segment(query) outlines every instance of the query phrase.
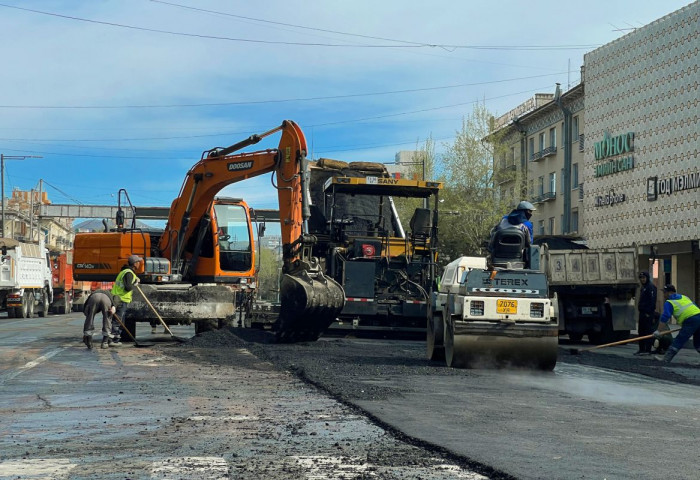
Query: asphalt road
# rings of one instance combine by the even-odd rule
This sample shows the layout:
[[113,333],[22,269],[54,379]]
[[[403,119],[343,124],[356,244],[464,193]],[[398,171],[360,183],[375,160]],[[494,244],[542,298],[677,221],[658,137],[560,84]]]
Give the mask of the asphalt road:
[[[157,343],[153,348],[85,349],[81,342],[81,314],[26,320],[0,318],[0,478],[153,478],[379,478],[558,479],[697,478],[697,465],[687,446],[697,444],[700,419],[700,357],[693,351],[683,351],[677,363],[666,367],[648,357],[633,357],[634,345],[571,356],[563,344],[559,364],[553,373],[506,370],[453,370],[425,359],[422,341],[325,337],[315,343],[275,345],[266,332],[230,329],[195,337],[181,344],[160,333],[151,338],[149,324],[139,324],[136,338]],[[193,336],[191,327],[176,327],[175,336]]]

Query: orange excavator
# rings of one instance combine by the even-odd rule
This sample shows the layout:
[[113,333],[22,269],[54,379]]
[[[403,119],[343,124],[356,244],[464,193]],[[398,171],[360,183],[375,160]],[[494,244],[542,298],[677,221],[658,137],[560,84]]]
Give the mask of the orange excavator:
[[[138,274],[145,299],[136,290],[124,324],[134,329],[136,321],[158,321],[148,302],[154,305],[163,319],[170,324],[194,323],[197,333],[231,323],[236,311],[236,299],[244,297],[241,293],[254,288],[255,262],[250,208],[242,200],[216,197],[217,193],[227,185],[271,172],[278,195],[281,234],[283,247],[283,273],[280,285],[281,314],[273,328],[279,341],[288,342],[316,340],[334,320],[344,305],[344,292],[339,283],[324,275],[318,259],[311,254],[316,238],[308,233],[309,206],[307,149],[304,134],[296,123],[286,120],[279,126],[225,148],[215,148],[204,152],[201,159],[188,171],[178,196],[172,203],[164,232],[138,228],[132,214],[132,227],[124,228],[125,215],[121,207],[122,190],[117,215],[117,228],[111,231],[76,234],[74,245],[74,279],[79,280],[104,281],[114,279],[131,254],[144,257]],[[278,148],[246,153],[234,153],[278,132],[282,132]]]

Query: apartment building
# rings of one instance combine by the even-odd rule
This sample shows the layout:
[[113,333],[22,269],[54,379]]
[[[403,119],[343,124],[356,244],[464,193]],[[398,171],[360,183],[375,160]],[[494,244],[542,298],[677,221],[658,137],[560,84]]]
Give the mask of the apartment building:
[[495,176],[501,198],[530,200],[537,208],[532,219],[535,235],[581,235],[584,212],[582,208],[583,188],[582,183],[584,135],[582,129],[584,118],[584,84],[580,84],[563,93],[559,86],[551,93],[537,94],[522,104],[495,120],[496,137],[500,142],[494,163]]
[[511,198],[516,192],[538,206],[532,221],[537,235],[573,235],[583,237],[591,248],[617,248],[637,245],[640,269],[651,269],[657,284],[674,283],[681,292],[698,301],[700,294],[700,106],[700,2],[694,2],[585,55],[580,84],[563,93],[558,87],[553,94],[539,94],[495,120],[493,136],[500,145],[494,158],[495,177],[502,198]]

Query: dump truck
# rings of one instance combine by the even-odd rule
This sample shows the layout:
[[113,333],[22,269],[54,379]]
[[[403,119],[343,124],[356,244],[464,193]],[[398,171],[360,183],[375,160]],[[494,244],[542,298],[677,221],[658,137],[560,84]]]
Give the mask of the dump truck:
[[[121,206],[122,195],[128,200],[125,190],[120,190],[115,231],[76,234],[74,245],[74,276],[75,280],[112,281],[133,253],[145,259],[136,274],[141,282],[127,313],[125,324],[131,330],[137,321],[158,321],[150,302],[167,323],[194,323],[197,333],[233,323],[236,311],[236,300],[244,289],[254,288],[255,252],[249,206],[242,200],[216,196],[224,187],[249,178],[269,173],[277,190],[283,252],[283,273],[280,288],[282,310],[274,326],[277,340],[287,342],[316,340],[334,319],[344,302],[343,290],[334,280],[326,277],[311,252],[315,239],[308,231],[309,207],[307,145],[301,128],[294,121],[286,120],[279,126],[226,147],[207,149],[187,173],[178,196],[173,200],[165,230],[144,230],[136,227],[135,211],[129,199],[123,206],[132,210],[131,227],[125,224],[126,215]],[[234,153],[278,132],[281,136],[278,147],[259,151]]]
[[38,244],[20,242],[16,240],[7,238],[0,238],[0,304],[10,318],[32,318],[36,312],[41,318],[47,316],[53,296],[51,265],[49,254],[42,241]]
[[54,293],[53,300],[50,306],[50,312],[54,313],[63,314],[71,311],[73,303],[73,292],[74,284],[72,266],[72,252],[63,251],[61,252],[51,252],[50,256],[51,262],[52,280]]
[[638,286],[638,269],[637,250],[635,246],[616,249],[589,249],[584,245],[572,239],[552,238],[545,237],[534,240],[542,246],[534,250],[531,263],[533,268],[539,270],[547,275],[550,293],[559,321],[559,334],[568,336],[573,342],[579,342],[586,334],[591,344],[603,344],[628,338],[630,331],[636,327],[636,316],[635,297]]
[[547,278],[543,272],[525,268],[503,268],[496,266],[487,266],[486,257],[461,257],[448,264],[445,268],[438,292],[434,297],[431,320],[427,326],[427,355],[430,360],[445,360],[447,366],[460,368],[517,366],[547,370],[553,370],[557,361],[558,337],[558,325],[549,296]]
[[[311,176],[310,189],[312,201],[309,231],[318,239],[313,247],[313,254],[320,259],[324,273],[342,286],[345,296],[345,304],[331,328],[415,332],[424,332],[429,312],[430,293],[436,280],[438,196],[443,184],[438,182],[396,177],[389,175],[383,164],[370,162],[346,162],[328,159],[321,159],[310,167]],[[395,202],[397,198],[418,199],[408,229],[404,229],[398,214]]]

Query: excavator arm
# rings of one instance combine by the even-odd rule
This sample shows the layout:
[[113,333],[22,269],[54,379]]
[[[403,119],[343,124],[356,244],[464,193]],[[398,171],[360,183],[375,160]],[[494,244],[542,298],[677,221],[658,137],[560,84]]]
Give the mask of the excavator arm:
[[[334,320],[344,303],[344,294],[341,286],[323,274],[318,261],[310,254],[315,238],[307,233],[307,221],[310,215],[308,187],[308,166],[306,158],[306,140],[299,126],[287,119],[279,126],[261,134],[254,135],[229,147],[205,151],[200,161],[189,170],[177,198],[173,201],[167,225],[158,245],[159,254],[170,260],[174,270],[185,278],[195,268],[197,247],[191,253],[186,247],[193,244],[192,237],[203,231],[210,221],[208,217],[214,197],[220,190],[228,185],[267,173],[273,174],[273,184],[277,190],[283,251],[283,274],[280,287],[281,293],[282,312],[276,326],[278,340],[286,341],[315,340]],[[278,132],[282,132],[278,148],[246,153],[233,153]]]

